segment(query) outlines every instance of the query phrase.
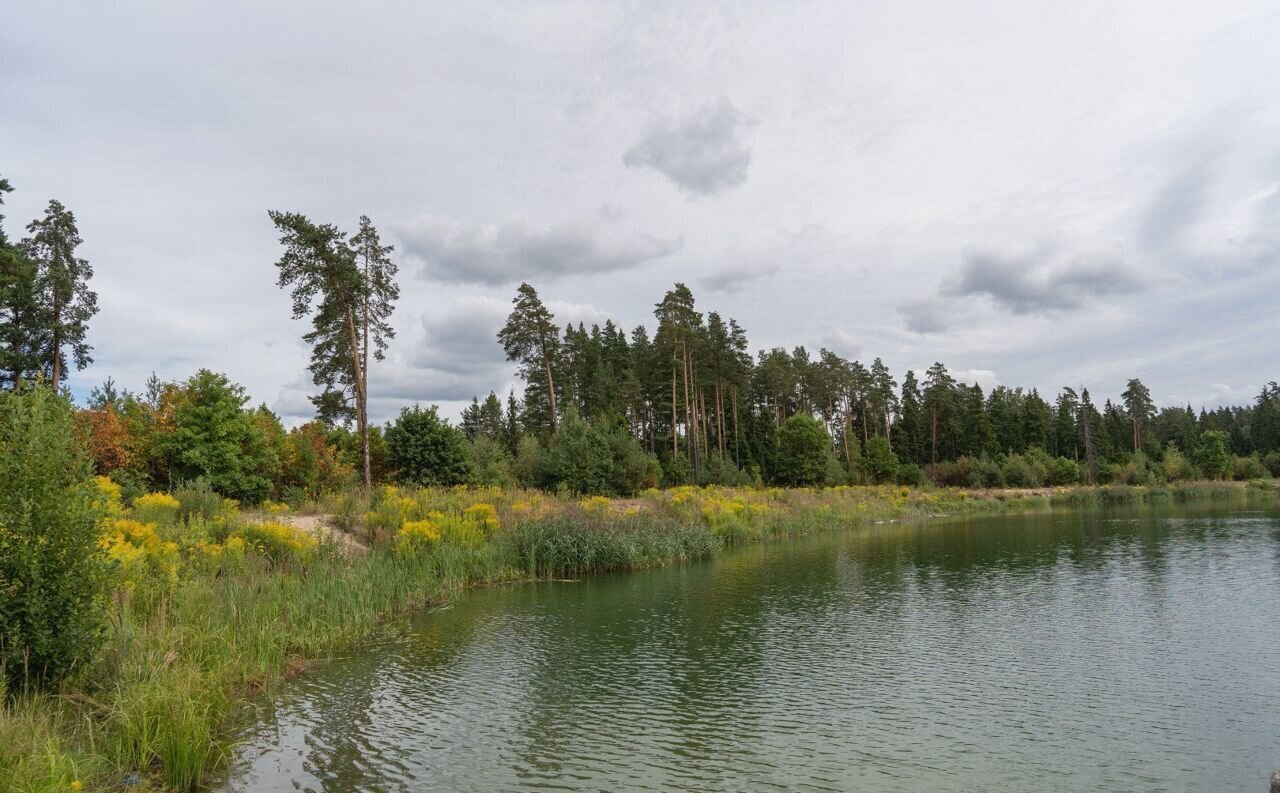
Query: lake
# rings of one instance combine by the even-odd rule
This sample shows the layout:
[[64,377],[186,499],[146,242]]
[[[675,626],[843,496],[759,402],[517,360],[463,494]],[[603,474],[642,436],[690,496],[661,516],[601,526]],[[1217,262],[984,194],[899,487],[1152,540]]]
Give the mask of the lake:
[[1006,515],[880,526],[732,551],[706,563],[568,582],[530,584],[475,591],[448,608],[418,615],[398,638],[314,667],[262,706],[220,791],[623,790],[1026,791],[1264,791],[1280,756],[1280,511],[1266,507],[1160,507]]

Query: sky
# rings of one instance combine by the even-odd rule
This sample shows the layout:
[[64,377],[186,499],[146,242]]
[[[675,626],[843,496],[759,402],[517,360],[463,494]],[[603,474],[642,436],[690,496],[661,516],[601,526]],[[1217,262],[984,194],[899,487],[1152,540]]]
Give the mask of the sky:
[[311,417],[306,320],[292,320],[289,296],[275,285],[280,246],[266,211],[288,209],[353,231],[364,213],[395,247],[402,291],[389,358],[371,372],[371,415],[385,420],[415,401],[455,415],[473,394],[503,393],[517,380],[495,339],[519,282],[530,281],[560,321],[654,325],[653,306],[677,280],[691,286],[699,308],[739,320],[755,348],[804,346],[887,363],[897,376],[942,360],[962,381],[1057,390],[1086,385],[1100,402],[1140,376],[1160,405],[1248,403],[1280,370],[1280,7],[1273,2],[1040,2],[438,2],[0,2],[0,171],[15,187],[3,210],[12,237],[54,197],[75,211],[102,310],[89,324],[94,363],[69,378],[78,396],[108,377],[136,391],[151,373],[182,380],[202,367],[224,372],[293,425]]

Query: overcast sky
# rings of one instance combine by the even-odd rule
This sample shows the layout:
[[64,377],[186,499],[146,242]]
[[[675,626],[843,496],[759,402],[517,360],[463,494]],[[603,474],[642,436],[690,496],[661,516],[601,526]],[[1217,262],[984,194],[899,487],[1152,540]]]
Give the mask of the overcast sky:
[[136,390],[153,370],[166,379],[185,378],[202,366],[225,372],[292,423],[310,416],[305,322],[291,321],[289,297],[274,286],[279,247],[266,210],[292,210],[353,230],[363,212],[396,244],[402,289],[391,356],[373,372],[373,414],[386,419],[408,402],[437,403],[454,415],[464,400],[514,382],[494,337],[520,279],[533,283],[561,321],[653,323],[652,307],[675,280],[689,283],[701,308],[739,319],[755,347],[807,345],[869,360],[880,355],[896,374],[941,360],[966,380],[1057,389],[1084,383],[1098,396],[1117,396],[1130,376],[1142,377],[1160,404],[1251,401],[1264,382],[1280,377],[1280,11],[1275,2],[1039,2],[632,3],[0,2],[0,171],[17,187],[4,208],[11,236],[56,196],[76,213],[102,308],[89,327],[96,363],[69,379],[79,395],[108,376]]

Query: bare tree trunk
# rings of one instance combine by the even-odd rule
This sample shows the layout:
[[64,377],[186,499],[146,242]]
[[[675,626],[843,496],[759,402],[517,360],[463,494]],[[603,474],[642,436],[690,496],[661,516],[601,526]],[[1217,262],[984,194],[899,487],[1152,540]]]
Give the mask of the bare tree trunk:
[[738,468],[741,468],[740,444],[740,434],[738,418],[738,411],[737,388],[735,384],[732,393],[732,398],[733,420],[735,436],[735,463]]
[[552,435],[556,433],[558,424],[557,413],[557,402],[550,357],[547,350],[545,333],[541,333],[539,339],[541,352],[546,376],[550,411],[550,416]]
[[52,341],[53,345],[52,378],[52,386],[54,393],[58,392],[61,376],[61,338],[60,321],[61,305],[55,297],[53,308],[53,315],[52,319],[54,327]]
[[704,458],[709,456],[710,450],[708,425],[710,424],[707,417],[707,411],[705,390],[701,388],[698,389],[700,410],[701,410],[700,425],[703,429],[703,440],[702,453]]
[[364,473],[364,486],[366,496],[371,492],[371,470],[369,464],[367,432],[367,396],[365,390],[365,376],[360,354],[360,339],[355,322],[354,312],[348,307],[346,314],[353,365],[353,369],[356,405],[357,429],[364,441],[365,456]]
[[723,396],[723,381],[717,377],[716,388],[716,408],[718,444],[719,450],[722,458],[726,456],[727,452],[725,437],[724,407]]
[[931,412],[931,464],[936,467],[937,459],[937,411],[935,407]]
[[678,408],[676,384],[676,358],[673,353],[672,364],[672,419],[671,426],[673,450],[673,461],[677,458],[679,453],[678,442]]

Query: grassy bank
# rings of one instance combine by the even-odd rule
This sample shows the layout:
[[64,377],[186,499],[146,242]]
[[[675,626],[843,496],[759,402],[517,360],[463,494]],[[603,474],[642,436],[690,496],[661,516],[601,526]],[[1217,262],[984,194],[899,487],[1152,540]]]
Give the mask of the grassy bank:
[[450,598],[469,586],[541,577],[561,578],[678,563],[707,557],[725,547],[892,520],[1081,504],[1239,497],[1242,487],[1203,484],[1166,489],[1120,488],[1020,491],[911,490],[897,487],[843,487],[824,490],[741,490],[678,488],[624,500],[555,498],[538,492],[482,489],[424,490],[379,489],[370,501],[346,494],[310,506],[329,515],[361,543],[316,538],[296,527],[302,522],[281,505],[268,505],[265,514],[248,515],[210,493],[147,496],[126,507],[108,491],[109,513],[103,523],[103,548],[113,560],[116,578],[107,644],[97,658],[54,693],[16,694],[0,713],[0,791],[195,789],[229,756],[231,731],[245,715],[244,702],[305,669],[308,662],[355,646],[394,626],[388,618]]

